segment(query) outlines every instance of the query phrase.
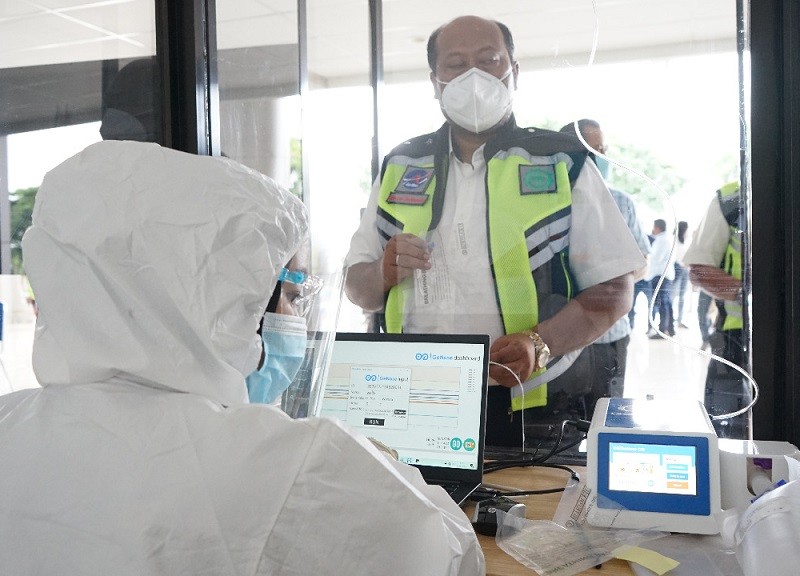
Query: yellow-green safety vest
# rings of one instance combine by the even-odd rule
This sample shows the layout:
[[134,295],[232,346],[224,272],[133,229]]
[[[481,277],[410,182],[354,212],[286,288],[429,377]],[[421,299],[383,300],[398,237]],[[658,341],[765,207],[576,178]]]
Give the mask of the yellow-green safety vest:
[[[739,224],[740,218],[740,199],[738,182],[731,182],[720,188],[717,193],[722,213],[729,225],[729,240],[720,267],[728,274],[737,279],[742,280],[742,241],[743,233]],[[724,304],[726,316],[721,330],[743,329],[743,307],[741,302],[726,300]]]
[[[575,285],[568,263],[569,233],[571,219],[572,185],[587,155],[578,140],[572,136],[546,131],[531,132],[514,126],[499,138],[486,144],[484,151],[486,159],[487,221],[490,260],[497,298],[505,333],[514,333],[529,329],[553,315],[575,295]],[[445,126],[437,132],[406,142],[388,155],[383,164],[378,207],[377,228],[384,246],[393,235],[403,232],[423,237],[437,225],[443,201],[449,161],[449,133]],[[399,333],[403,330],[404,294],[410,279],[388,291],[384,309],[387,332]],[[516,410],[547,404],[547,390],[544,384],[520,394],[512,391],[512,408]],[[558,151],[568,148],[571,153]]]

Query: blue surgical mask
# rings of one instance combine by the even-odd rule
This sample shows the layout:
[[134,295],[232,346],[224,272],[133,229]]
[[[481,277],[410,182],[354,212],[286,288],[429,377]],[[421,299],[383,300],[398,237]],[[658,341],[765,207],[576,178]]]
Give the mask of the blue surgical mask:
[[597,156],[594,159],[596,165],[600,173],[604,180],[608,179],[610,172],[611,164],[607,159]]
[[264,360],[261,367],[246,377],[246,382],[250,403],[272,404],[291,384],[300,368],[306,353],[307,332],[305,319],[301,317],[270,313],[266,313],[262,321],[261,335],[264,348]]

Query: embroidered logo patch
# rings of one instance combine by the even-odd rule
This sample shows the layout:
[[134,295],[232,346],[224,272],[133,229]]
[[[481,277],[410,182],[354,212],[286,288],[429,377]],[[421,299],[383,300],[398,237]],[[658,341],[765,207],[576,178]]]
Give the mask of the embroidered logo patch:
[[424,205],[429,197],[426,191],[433,177],[434,172],[433,168],[422,168],[411,166],[407,166],[398,185],[386,200],[390,203],[413,205]]
[[556,193],[557,189],[554,165],[519,165],[520,185],[520,195]]

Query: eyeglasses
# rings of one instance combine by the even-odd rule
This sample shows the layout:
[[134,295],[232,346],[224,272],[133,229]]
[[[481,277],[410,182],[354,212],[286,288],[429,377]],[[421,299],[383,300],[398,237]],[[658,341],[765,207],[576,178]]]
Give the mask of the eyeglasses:
[[301,270],[290,270],[285,267],[281,269],[278,280],[285,283],[284,295],[286,294],[290,303],[298,315],[305,316],[308,312],[313,304],[315,297],[321,290],[324,282],[317,276],[311,275]]

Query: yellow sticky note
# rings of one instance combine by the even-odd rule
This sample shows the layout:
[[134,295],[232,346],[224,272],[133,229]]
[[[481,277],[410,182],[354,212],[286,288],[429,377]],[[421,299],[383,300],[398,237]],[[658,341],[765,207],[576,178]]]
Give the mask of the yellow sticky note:
[[636,563],[650,570],[660,576],[672,570],[678,566],[679,562],[654,551],[634,546],[624,545],[611,552],[614,557]]

